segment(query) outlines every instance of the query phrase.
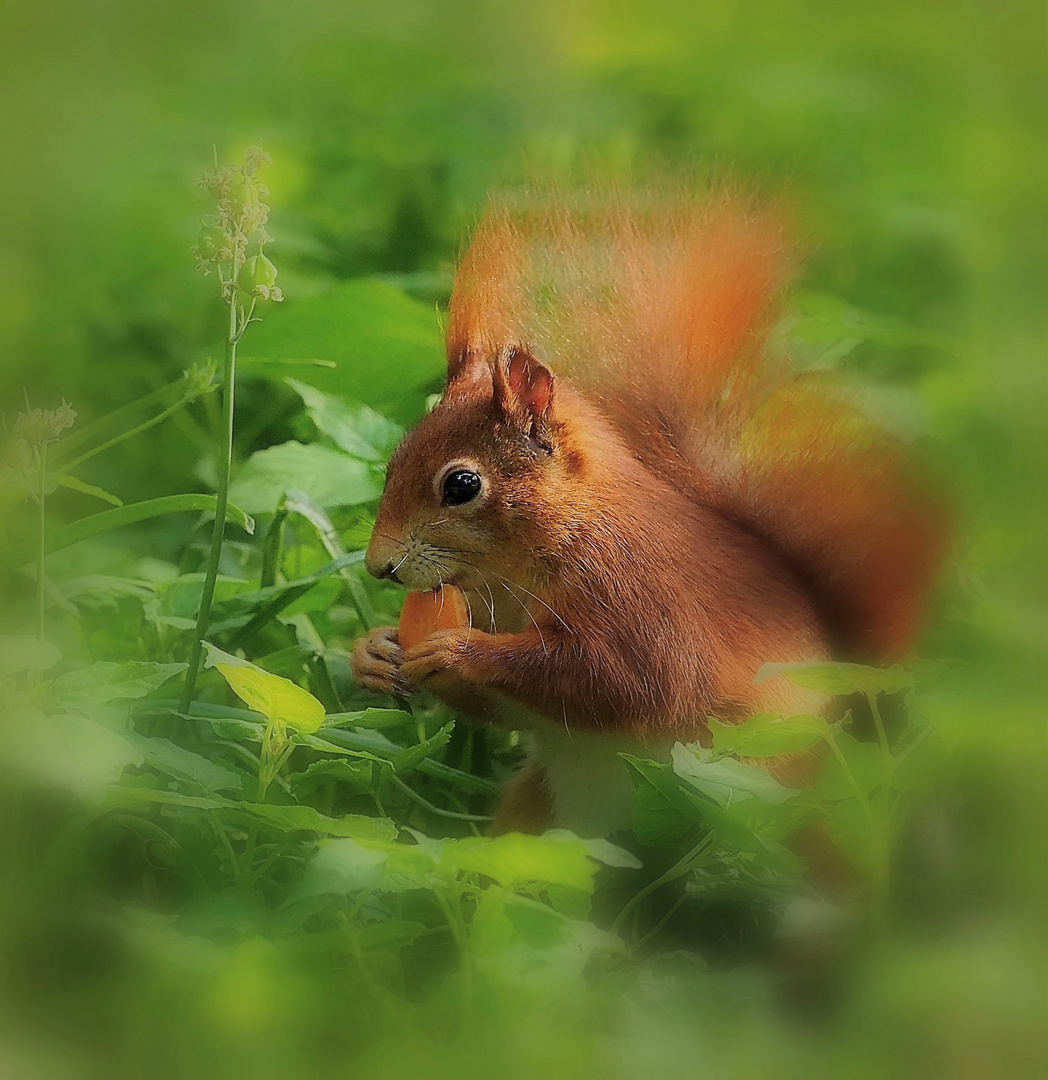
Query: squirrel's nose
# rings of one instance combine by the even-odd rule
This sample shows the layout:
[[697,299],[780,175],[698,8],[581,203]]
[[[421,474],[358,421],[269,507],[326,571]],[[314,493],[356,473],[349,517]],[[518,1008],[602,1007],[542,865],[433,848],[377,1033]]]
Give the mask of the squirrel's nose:
[[402,585],[402,583],[397,575],[395,566],[391,559],[375,570],[370,571],[376,578],[383,579],[388,579]]
[[389,579],[401,583],[396,575],[396,568],[397,564],[394,557],[396,552],[391,550],[391,545],[378,538],[373,537],[365,555],[365,568],[369,574],[378,579]]

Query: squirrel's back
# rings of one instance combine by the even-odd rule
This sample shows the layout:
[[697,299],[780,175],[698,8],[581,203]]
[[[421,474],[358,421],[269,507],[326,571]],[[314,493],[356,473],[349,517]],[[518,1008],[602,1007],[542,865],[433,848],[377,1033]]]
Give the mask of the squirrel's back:
[[830,376],[798,373],[786,355],[769,341],[789,268],[784,232],[774,216],[733,195],[592,199],[577,203],[545,197],[518,211],[510,205],[493,205],[475,233],[456,278],[447,330],[450,360],[518,341],[598,405],[623,434],[638,458],[681,490],[771,545],[809,592],[840,655],[878,661],[904,653],[916,630],[943,548],[942,514],[913,470],[903,445],[863,414]]

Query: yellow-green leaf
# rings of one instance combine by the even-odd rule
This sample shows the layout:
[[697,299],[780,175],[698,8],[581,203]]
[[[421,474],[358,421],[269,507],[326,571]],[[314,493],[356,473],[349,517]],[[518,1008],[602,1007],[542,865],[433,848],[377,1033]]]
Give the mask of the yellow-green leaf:
[[263,714],[268,720],[282,722],[295,731],[310,733],[317,731],[324,722],[325,716],[323,704],[306,690],[289,680],[266,671],[242,659],[226,653],[205,641],[207,653],[205,667],[216,667],[234,692],[251,708]]

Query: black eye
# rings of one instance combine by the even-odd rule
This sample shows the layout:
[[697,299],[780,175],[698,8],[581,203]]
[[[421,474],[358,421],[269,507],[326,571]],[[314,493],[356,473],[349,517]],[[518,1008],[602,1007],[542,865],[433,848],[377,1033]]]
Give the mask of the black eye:
[[472,500],[480,493],[482,484],[480,476],[475,472],[465,469],[451,471],[444,479],[442,487],[444,505],[462,505]]

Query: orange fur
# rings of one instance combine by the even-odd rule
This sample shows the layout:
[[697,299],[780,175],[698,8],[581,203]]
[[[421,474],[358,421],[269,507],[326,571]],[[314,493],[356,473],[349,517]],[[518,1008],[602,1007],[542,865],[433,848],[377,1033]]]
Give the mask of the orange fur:
[[[901,654],[911,642],[942,548],[942,525],[898,443],[862,416],[829,380],[797,375],[767,340],[788,270],[783,232],[771,216],[723,194],[705,199],[610,201],[573,209],[563,201],[489,212],[464,255],[452,297],[448,329],[448,385],[443,399],[404,441],[392,460],[366,564],[419,590],[450,581],[466,590],[472,629],[437,634],[404,655],[400,673],[487,718],[523,711],[542,722],[661,739],[698,737],[711,714],[731,721],[758,711],[790,713],[823,709],[825,699],[779,678],[753,684],[762,663],[844,657],[878,661]],[[483,497],[461,508],[441,504],[440,470],[462,462],[484,477]],[[515,787],[512,802],[543,791],[533,776]]]

